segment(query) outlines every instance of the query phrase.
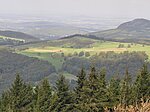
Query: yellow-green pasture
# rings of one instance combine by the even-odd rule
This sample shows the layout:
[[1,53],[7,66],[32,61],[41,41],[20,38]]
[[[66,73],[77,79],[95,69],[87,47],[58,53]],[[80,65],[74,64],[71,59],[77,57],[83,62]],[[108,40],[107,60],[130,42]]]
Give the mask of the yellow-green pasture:
[[[104,52],[113,51],[117,53],[123,52],[126,51],[132,52],[133,51],[142,51],[146,52],[146,53],[150,58],[150,47],[149,45],[135,44],[128,43],[112,42],[107,41],[105,42],[95,42],[95,43],[90,45],[90,47],[86,48],[71,48],[57,47],[49,46],[33,48],[25,49],[27,50],[18,51],[18,53],[26,55],[32,57],[36,57],[40,59],[46,60],[50,62],[58,69],[60,69],[64,61],[64,58],[55,54],[59,54],[64,53],[64,55],[73,54],[75,52],[80,53],[78,52],[85,51],[83,52],[88,52],[91,54],[89,55],[99,54],[100,52]],[[119,48],[117,47],[121,44],[125,45],[124,46],[123,48]],[[130,47],[127,46],[131,45],[130,46]]]

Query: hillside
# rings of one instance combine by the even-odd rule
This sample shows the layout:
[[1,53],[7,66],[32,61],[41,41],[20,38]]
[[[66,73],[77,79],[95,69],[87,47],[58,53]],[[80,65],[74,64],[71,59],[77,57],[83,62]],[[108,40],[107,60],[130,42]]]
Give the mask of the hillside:
[[99,42],[99,40],[88,38],[81,35],[74,35],[73,37],[69,37],[63,38],[56,40],[43,41],[27,43],[23,45],[14,46],[16,47],[14,48],[20,49],[35,47],[35,48],[40,47],[44,47],[42,48],[50,46],[53,47],[69,48],[81,48],[88,47],[96,42]]
[[150,43],[150,20],[142,19],[135,19],[135,20],[124,23],[120,25],[115,29],[113,29],[102,31],[91,33],[91,35],[95,35],[96,37],[101,39],[101,38],[118,41],[131,42],[145,43],[148,44]]
[[150,29],[150,20],[142,19],[135,19],[135,20],[124,23],[118,26],[118,30],[119,29],[130,31],[142,31],[146,30],[149,31]]
[[0,36],[3,36],[12,38],[25,40],[25,42],[36,41],[40,39],[35,38],[35,37],[25,33],[13,31],[6,30],[8,31],[0,31]]
[[16,72],[17,73],[20,73],[23,78],[26,82],[30,82],[35,84],[35,82],[37,82],[41,80],[45,77],[50,76],[50,74],[55,73],[55,67],[51,65],[51,64],[46,61],[43,61],[36,58],[33,58],[29,57],[14,53],[8,52],[3,50],[3,52],[1,49],[0,54],[0,87],[0,95],[3,89],[4,90],[11,84],[15,77]]

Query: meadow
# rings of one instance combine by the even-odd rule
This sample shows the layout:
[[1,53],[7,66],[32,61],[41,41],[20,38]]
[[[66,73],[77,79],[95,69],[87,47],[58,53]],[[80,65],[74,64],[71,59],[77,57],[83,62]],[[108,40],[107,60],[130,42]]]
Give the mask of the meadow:
[[[133,51],[139,51],[146,52],[146,53],[149,57],[150,60],[150,46],[148,45],[139,44],[131,43],[122,43],[118,42],[104,41],[106,42],[98,41],[93,41],[95,42],[87,46],[80,48],[74,48],[71,43],[63,44],[63,46],[54,46],[48,45],[40,47],[31,47],[25,50],[17,51],[17,53],[29,56],[30,57],[35,57],[44,60],[48,61],[53,64],[56,68],[58,70],[60,69],[64,61],[65,61],[63,56],[62,58],[62,53],[65,56],[70,56],[74,55],[75,52],[79,54],[82,50],[85,54],[85,52],[89,52],[90,54],[90,56],[97,54],[99,54],[101,52],[106,52],[113,51],[117,53],[120,53],[126,51],[132,52]],[[119,45],[124,45],[121,47],[119,47]],[[83,57],[88,58],[88,57],[83,56]],[[67,47],[64,47],[65,46]]]

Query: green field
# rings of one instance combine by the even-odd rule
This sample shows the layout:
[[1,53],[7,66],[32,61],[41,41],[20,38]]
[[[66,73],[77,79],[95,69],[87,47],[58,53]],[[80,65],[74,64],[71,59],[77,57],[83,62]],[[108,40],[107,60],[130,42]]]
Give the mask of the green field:
[[[64,60],[63,58],[56,54],[47,52],[35,52],[25,51],[21,51],[23,52],[18,52],[18,53],[31,57],[35,57],[40,59],[45,60],[51,63],[55,66],[57,70],[60,69]],[[58,56],[55,56],[56,55]]]
[[[52,41],[57,43],[55,44],[61,43],[63,41],[64,44],[60,45],[61,46],[57,45],[53,46],[51,45],[47,45],[40,47],[34,47],[30,46],[29,48],[25,50],[17,51],[17,53],[18,53],[29,56],[30,57],[35,57],[44,60],[48,61],[53,64],[56,68],[58,70],[60,69],[64,61],[64,59],[61,55],[61,53],[64,53],[65,56],[68,56],[68,54],[73,54],[75,52],[80,53],[81,51],[88,52],[91,54],[89,55],[99,54],[100,52],[104,52],[113,51],[117,53],[123,52],[126,51],[132,52],[133,51],[142,51],[146,52],[146,53],[150,58],[150,46],[148,45],[136,44],[126,43],[114,42],[106,41],[106,42],[90,40],[90,42],[92,41],[93,43],[89,45],[88,46],[90,47],[85,47],[87,46],[80,48],[75,48],[69,47],[72,45],[72,41],[68,40],[62,40],[60,41]],[[88,39],[83,39],[79,41],[81,42],[85,42],[83,43],[84,45],[87,40],[88,42]],[[121,44],[125,45],[123,46],[125,47],[119,48],[117,47]],[[62,45],[68,46],[66,47],[62,47]],[[127,46],[130,45],[130,47]],[[74,44],[76,44],[75,42]]]

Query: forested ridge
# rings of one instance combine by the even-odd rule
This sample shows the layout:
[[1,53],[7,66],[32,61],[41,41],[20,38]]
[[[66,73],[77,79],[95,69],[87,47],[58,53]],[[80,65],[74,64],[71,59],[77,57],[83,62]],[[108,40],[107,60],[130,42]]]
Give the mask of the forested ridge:
[[0,93],[1,95],[2,91],[9,87],[15,78],[15,75],[17,72],[21,74],[21,76],[25,81],[26,82],[34,83],[41,80],[45,77],[48,76],[53,73],[56,72],[55,67],[53,65],[46,61],[40,60],[36,58],[33,58],[18,54],[10,52],[11,51],[0,50]]
[[[100,68],[104,67],[108,70],[107,71],[106,75],[107,79],[111,79],[109,78],[116,73],[118,73],[121,78],[123,73],[124,74],[125,73],[124,69],[128,66],[129,70],[129,72],[133,78],[134,78],[137,71],[138,70],[141,68],[145,61],[148,61],[148,58],[148,57],[145,52],[128,52],[128,51],[120,53],[116,53],[112,51],[108,51],[110,52],[100,52],[98,55],[98,53],[87,58],[85,58],[81,56],[77,56],[73,55],[69,57],[67,57],[62,66],[62,70],[75,75],[79,72],[82,67],[84,67],[86,71],[89,71],[91,64],[98,70]],[[148,63],[148,69],[150,64]],[[81,54],[80,52],[79,54]]]
[[143,66],[137,74],[135,80],[132,80],[131,76],[128,71],[129,68],[127,66],[124,70],[125,72],[122,79],[119,78],[117,74],[113,75],[110,81],[106,81],[106,70],[102,67],[100,71],[96,71],[95,67],[90,67],[89,72],[85,72],[84,68],[81,69],[78,75],[77,85],[74,90],[70,90],[68,83],[65,79],[65,77],[61,75],[56,82],[56,87],[52,88],[48,80],[44,79],[39,85],[35,86],[30,85],[25,83],[21,78],[19,74],[17,74],[15,79],[12,85],[7,91],[3,92],[0,102],[0,111],[3,112],[114,112],[112,111],[119,112],[150,112],[150,73],[147,68],[147,64],[144,64]]

